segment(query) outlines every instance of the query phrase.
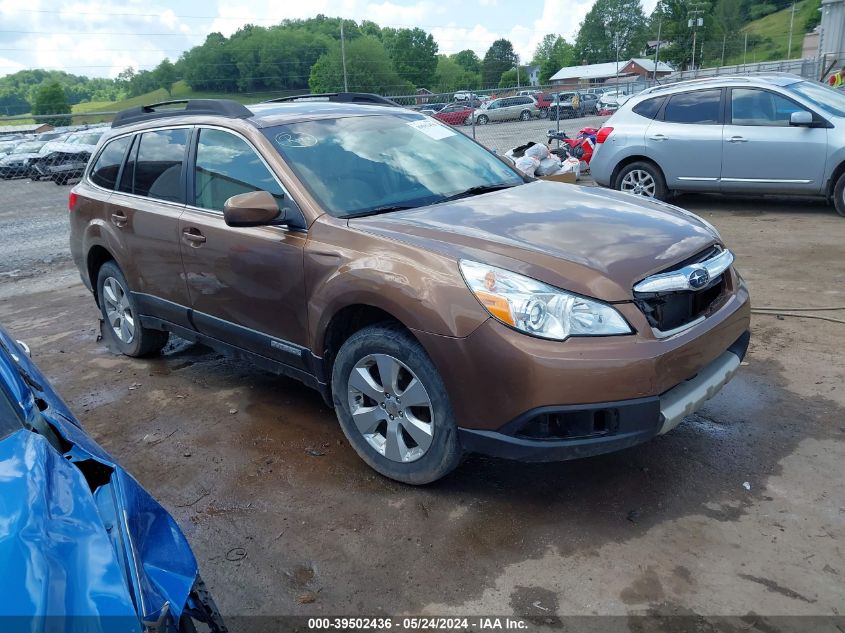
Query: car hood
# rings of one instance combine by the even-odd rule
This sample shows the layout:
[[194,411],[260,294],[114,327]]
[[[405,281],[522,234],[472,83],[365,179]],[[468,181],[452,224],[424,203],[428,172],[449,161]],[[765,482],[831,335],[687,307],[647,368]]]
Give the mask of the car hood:
[[15,154],[10,154],[3,156],[0,160],[0,164],[5,164],[21,162],[24,160],[28,160],[36,158],[39,156],[39,153],[19,153]]
[[613,191],[545,181],[536,181],[522,186],[422,208],[350,220],[350,227],[419,246],[457,259],[464,258],[485,262],[525,274],[550,284],[607,301],[631,301],[633,285],[644,277],[669,267],[718,242],[715,230],[697,216],[667,204]]
[[[88,631],[143,631],[145,626],[161,622],[175,629],[182,613],[193,608],[208,617],[208,608],[196,601],[194,589],[200,581],[196,560],[176,521],[121,467],[87,435],[43,375],[0,326],[0,380],[22,413],[26,424],[0,441],[0,526],[0,555],[6,574],[21,581],[6,584],[6,594],[0,602],[0,616],[90,616]],[[116,617],[118,624],[108,625]]]
[[41,152],[46,155],[54,153],[81,154],[85,153],[92,154],[97,145],[79,144],[71,144],[59,142],[51,143],[45,152]]

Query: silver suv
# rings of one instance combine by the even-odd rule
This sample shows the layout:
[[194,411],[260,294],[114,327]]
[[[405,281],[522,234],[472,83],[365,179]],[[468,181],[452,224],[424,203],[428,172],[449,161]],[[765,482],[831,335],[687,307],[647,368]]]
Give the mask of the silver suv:
[[622,105],[599,132],[590,171],[599,185],[663,200],[672,191],[807,195],[831,198],[839,215],[845,216],[845,93],[789,74],[763,74],[743,77],[723,77],[691,81],[648,89]]

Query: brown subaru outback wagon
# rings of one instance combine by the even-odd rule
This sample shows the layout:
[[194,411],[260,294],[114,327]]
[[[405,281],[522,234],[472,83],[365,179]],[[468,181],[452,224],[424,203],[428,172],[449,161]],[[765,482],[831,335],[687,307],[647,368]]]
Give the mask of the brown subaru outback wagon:
[[455,468],[466,451],[532,461],[569,459],[623,449],[670,430],[717,392],[735,374],[749,342],[749,295],[718,232],[705,221],[674,206],[626,194],[525,178],[502,159],[446,125],[402,108],[329,101],[269,103],[246,107],[227,101],[189,101],[180,111],[164,105],[121,112],[70,197],[71,249],[82,278],[101,308],[106,332],[127,356],[155,355],[172,334],[241,356],[319,390],[334,407],[346,438],[365,462],[385,476],[416,485],[436,480]]

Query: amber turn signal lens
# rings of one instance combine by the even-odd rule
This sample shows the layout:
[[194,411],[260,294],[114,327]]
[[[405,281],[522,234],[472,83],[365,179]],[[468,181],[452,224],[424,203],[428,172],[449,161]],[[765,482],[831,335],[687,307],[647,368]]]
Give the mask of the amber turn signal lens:
[[481,291],[476,291],[476,296],[485,308],[495,317],[511,326],[515,326],[515,323],[508,300],[496,295]]

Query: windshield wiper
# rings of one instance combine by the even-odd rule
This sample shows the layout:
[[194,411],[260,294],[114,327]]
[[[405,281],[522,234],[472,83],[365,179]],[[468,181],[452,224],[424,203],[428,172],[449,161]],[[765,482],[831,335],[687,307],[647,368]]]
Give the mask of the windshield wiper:
[[461,192],[445,197],[437,202],[445,202],[473,196],[518,186],[515,184],[497,184],[495,185],[482,185],[471,187]]
[[395,205],[387,205],[376,207],[357,213],[346,216],[348,218],[367,217],[365,216],[375,215],[397,211],[407,210],[416,208],[421,205],[403,204],[399,204]]

